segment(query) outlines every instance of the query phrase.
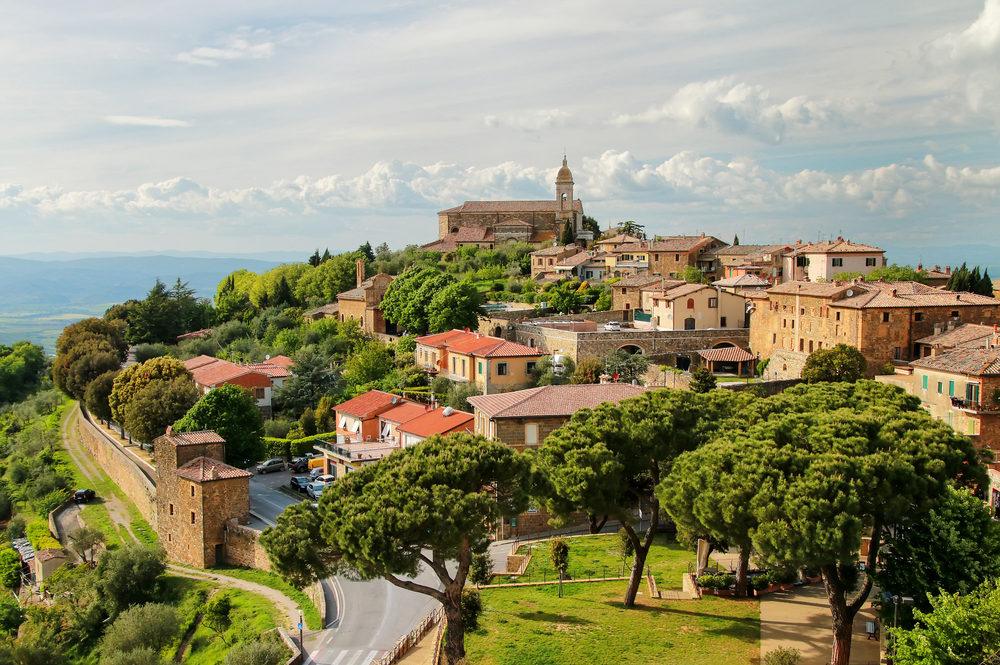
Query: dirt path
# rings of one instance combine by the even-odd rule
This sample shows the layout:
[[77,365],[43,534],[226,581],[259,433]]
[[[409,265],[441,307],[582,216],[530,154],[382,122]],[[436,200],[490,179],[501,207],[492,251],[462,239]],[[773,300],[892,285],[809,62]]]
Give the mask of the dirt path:
[[299,618],[299,609],[296,603],[279,591],[256,583],[223,575],[210,570],[203,571],[190,569],[172,564],[168,564],[168,569],[171,574],[192,579],[215,582],[224,588],[236,588],[263,596],[273,603],[278,610],[285,616],[279,619],[279,624],[288,627],[296,625]]

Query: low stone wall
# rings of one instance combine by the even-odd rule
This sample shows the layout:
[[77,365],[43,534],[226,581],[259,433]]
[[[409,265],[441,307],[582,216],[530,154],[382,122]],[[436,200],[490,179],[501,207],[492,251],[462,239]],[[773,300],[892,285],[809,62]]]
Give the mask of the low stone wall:
[[305,588],[304,592],[316,607],[323,622],[325,623],[327,615],[327,609],[325,593],[321,582],[315,582]]
[[802,378],[801,374],[808,355],[807,353],[784,350],[775,350],[770,357],[763,374],[764,381],[770,381]]
[[236,519],[231,519],[226,522],[225,529],[225,561],[229,564],[269,571],[271,570],[270,562],[264,549],[258,540],[261,532],[249,527],[239,524]]
[[147,522],[155,529],[157,521],[156,516],[156,485],[139,467],[136,462],[102,431],[89,420],[89,416],[83,409],[77,421],[77,426],[80,437],[90,453],[108,476],[126,495],[135,505]]
[[752,391],[756,392],[762,396],[772,396],[784,391],[788,388],[798,384],[803,383],[803,379],[787,379],[783,380],[775,380],[752,383],[748,383],[732,382],[719,384],[720,387],[731,390],[738,391]]

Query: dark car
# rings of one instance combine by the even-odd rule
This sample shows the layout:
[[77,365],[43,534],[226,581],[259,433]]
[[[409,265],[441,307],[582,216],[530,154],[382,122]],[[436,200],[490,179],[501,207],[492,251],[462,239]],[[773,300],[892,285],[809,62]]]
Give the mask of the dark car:
[[96,494],[94,490],[90,489],[77,489],[73,495],[73,501],[76,503],[86,503],[95,498]]
[[260,462],[256,466],[256,470],[258,474],[263,474],[275,471],[284,471],[286,467],[284,459],[277,457]]
[[298,476],[292,476],[290,480],[290,488],[299,492],[306,492],[306,488],[309,483],[312,482],[310,476],[300,475]]
[[309,458],[305,457],[293,457],[289,466],[289,467],[292,472],[299,473],[303,473],[308,471]]

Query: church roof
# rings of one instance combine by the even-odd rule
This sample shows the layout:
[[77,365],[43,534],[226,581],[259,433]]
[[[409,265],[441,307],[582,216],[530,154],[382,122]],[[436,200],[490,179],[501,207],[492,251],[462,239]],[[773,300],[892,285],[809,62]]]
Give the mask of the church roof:
[[557,173],[556,183],[561,183],[566,182],[571,184],[573,183],[573,179],[571,171],[568,166],[565,155],[561,166]]
[[[439,214],[480,213],[536,212],[560,212],[560,202],[554,199],[550,200],[517,200],[495,201],[466,201],[459,206],[439,211]],[[582,212],[583,208],[581,199],[574,199],[572,209],[576,212]]]

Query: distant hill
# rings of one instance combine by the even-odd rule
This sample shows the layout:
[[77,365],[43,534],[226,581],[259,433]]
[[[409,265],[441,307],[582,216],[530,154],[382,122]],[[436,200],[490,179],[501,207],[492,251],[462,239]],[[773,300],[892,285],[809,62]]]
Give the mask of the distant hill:
[[202,297],[213,297],[219,281],[228,273],[243,268],[256,272],[265,271],[277,265],[279,261],[244,258],[149,255],[145,256],[118,256],[47,260],[29,259],[0,256],[0,344],[20,339],[27,339],[44,345],[49,352],[53,351],[54,341],[63,327],[81,318],[102,314],[110,304],[144,296],[157,278],[170,285],[178,278],[186,282]]

